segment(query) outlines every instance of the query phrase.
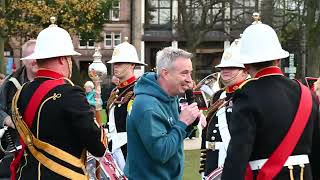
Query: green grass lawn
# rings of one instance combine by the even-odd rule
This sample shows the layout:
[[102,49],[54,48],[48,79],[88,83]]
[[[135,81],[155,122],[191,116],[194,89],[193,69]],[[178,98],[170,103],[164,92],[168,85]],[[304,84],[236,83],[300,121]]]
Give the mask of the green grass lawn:
[[184,173],[183,180],[200,180],[200,175],[198,171],[199,171],[200,159],[200,150],[186,150],[185,153],[185,160]]
[[107,120],[105,109],[102,109],[101,114],[102,124],[104,124],[108,121]]

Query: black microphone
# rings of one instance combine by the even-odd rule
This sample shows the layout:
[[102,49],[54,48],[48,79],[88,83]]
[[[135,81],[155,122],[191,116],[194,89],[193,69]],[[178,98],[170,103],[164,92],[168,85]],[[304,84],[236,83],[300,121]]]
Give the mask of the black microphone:
[[[191,104],[195,101],[195,98],[193,94],[193,90],[191,89],[189,89],[185,91],[185,94],[186,100],[189,106]],[[197,126],[199,122],[199,117],[197,117],[195,121],[190,125],[192,126]]]
[[185,91],[185,94],[186,100],[189,105],[193,103],[194,101],[193,90],[191,89],[189,89]]

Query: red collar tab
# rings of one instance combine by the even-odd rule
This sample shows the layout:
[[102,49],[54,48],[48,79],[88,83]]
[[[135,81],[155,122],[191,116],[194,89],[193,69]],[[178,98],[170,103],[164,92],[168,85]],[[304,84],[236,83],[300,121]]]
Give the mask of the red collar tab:
[[36,77],[42,77],[54,79],[60,79],[65,77],[61,74],[51,70],[45,69],[39,69],[37,72]]
[[241,81],[235,84],[228,87],[226,87],[226,93],[232,93],[237,90],[240,86],[245,80]]
[[123,88],[135,82],[136,81],[136,77],[134,76],[132,76],[132,77],[125,81],[120,83],[118,86],[118,88]]
[[275,75],[282,75],[283,77],[283,73],[280,68],[276,66],[271,66],[273,67],[268,67],[260,70],[260,72],[259,70],[255,76],[255,78],[258,78],[266,76]]

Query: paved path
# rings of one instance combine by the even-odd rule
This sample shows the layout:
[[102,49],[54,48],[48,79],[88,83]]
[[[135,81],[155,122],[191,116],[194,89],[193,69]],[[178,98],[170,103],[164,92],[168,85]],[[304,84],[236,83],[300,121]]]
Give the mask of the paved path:
[[191,150],[200,149],[201,145],[201,138],[197,138],[199,137],[192,139],[186,138],[184,141],[184,149],[187,150]]

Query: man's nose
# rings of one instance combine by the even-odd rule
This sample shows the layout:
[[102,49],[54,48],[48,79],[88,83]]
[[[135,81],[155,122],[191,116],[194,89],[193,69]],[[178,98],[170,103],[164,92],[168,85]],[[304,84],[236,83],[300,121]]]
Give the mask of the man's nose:
[[190,72],[187,76],[186,81],[188,82],[192,82],[192,77]]

